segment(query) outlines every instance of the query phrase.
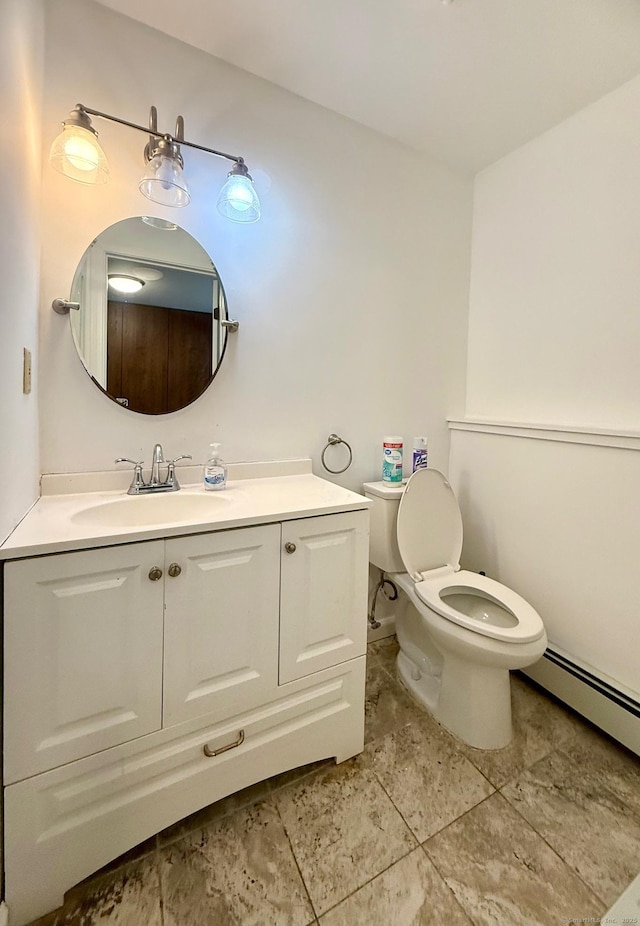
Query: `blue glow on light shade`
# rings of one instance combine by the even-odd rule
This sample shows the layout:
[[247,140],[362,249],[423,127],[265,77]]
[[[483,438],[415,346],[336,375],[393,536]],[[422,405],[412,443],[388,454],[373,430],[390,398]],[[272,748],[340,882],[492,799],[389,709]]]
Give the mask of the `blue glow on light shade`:
[[261,215],[261,209],[259,200],[250,177],[231,173],[221,191],[217,203],[217,208],[220,214],[236,222],[252,223],[258,221]]

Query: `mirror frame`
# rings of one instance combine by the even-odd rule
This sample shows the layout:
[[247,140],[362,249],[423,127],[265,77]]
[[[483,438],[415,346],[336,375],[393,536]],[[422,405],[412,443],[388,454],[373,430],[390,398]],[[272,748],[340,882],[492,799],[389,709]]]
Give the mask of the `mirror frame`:
[[[164,220],[140,216],[132,216],[116,222],[104,229],[93,239],[80,258],[74,274],[71,289],[71,301],[80,304],[79,310],[70,312],[71,333],[76,352],[88,376],[101,392],[117,405],[137,414],[150,415],[172,414],[189,406],[205,393],[217,375],[225,356],[230,331],[235,330],[229,320],[226,292],[216,266],[208,253],[188,231]],[[108,259],[139,264],[141,278],[144,270],[155,273],[163,269],[211,274],[213,280],[212,305],[211,372],[205,384],[197,392],[192,388],[187,400],[182,399],[175,408],[161,408],[151,411],[129,406],[124,396],[115,395],[108,390],[108,330],[123,338],[115,316],[109,328],[110,308],[135,303],[135,296],[110,301],[108,290]],[[178,230],[182,238],[162,240],[163,247],[153,251],[152,244],[157,245],[161,238],[153,242],[154,228],[157,234],[169,235]],[[182,306],[157,305],[171,315],[167,315],[167,325],[178,319]],[[167,391],[169,386],[170,335],[167,327],[166,341]],[[183,246],[187,256],[170,259],[178,242]],[[197,249],[197,257],[193,257],[191,263],[186,263],[189,249]],[[203,341],[196,331],[190,337],[194,346]],[[146,301],[138,306],[144,319],[147,306],[153,304]],[[136,222],[144,223],[149,230],[142,233]],[[93,300],[99,304],[92,318],[91,307]],[[208,314],[201,311],[191,311],[192,316]],[[119,228],[124,242],[118,242]],[[135,238],[135,245],[126,241]],[[91,350],[96,358],[91,360]]]

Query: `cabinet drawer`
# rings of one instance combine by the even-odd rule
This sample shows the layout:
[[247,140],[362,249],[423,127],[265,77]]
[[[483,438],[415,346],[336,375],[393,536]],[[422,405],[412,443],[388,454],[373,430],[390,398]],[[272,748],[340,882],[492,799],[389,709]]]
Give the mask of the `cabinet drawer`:
[[157,730],[161,727],[163,583],[148,580],[151,567],[163,564],[163,541],[156,541],[91,551],[63,554],[6,563],[5,568],[5,611],[4,782],[10,783]]

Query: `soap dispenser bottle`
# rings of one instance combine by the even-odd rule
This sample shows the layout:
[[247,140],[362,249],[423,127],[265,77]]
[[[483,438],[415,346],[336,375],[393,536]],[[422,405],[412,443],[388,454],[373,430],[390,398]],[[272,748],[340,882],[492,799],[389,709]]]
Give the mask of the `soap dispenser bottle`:
[[207,490],[220,490],[226,488],[227,468],[220,456],[221,448],[221,443],[210,443],[210,449],[209,456],[204,468],[204,488]]

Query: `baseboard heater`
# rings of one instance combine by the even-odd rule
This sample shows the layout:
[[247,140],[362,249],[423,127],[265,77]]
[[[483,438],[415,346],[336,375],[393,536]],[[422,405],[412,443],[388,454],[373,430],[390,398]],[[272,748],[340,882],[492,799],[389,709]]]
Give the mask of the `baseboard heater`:
[[547,649],[544,655],[538,662],[524,670],[523,674],[530,678],[638,755],[640,755],[640,696],[600,673],[594,668],[580,663],[557,648],[553,647]]

